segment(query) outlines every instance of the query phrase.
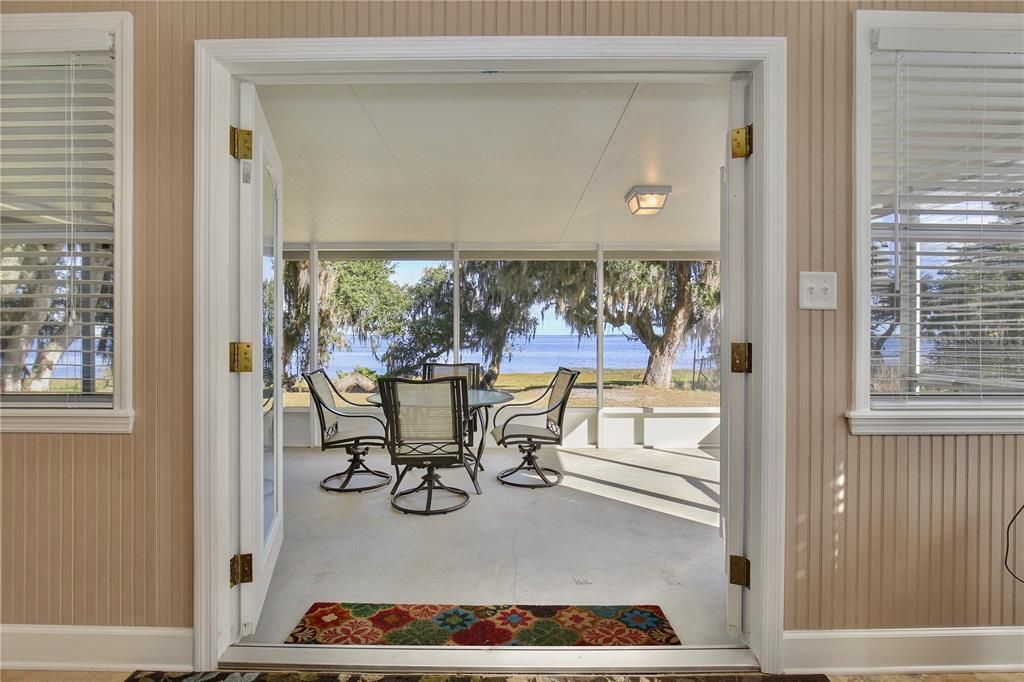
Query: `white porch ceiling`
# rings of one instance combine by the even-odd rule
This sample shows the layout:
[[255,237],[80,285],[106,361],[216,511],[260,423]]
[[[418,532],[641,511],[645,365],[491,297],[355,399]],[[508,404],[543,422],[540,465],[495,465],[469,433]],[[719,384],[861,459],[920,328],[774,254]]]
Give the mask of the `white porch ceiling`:
[[[717,249],[719,240],[719,168],[725,161],[729,85],[724,81],[693,83],[536,83],[259,86],[258,92],[285,167],[285,242],[377,242],[570,243],[596,242],[645,244],[687,249]],[[626,209],[622,197],[632,185],[670,185],[674,188],[665,209],[658,216],[634,217]]]

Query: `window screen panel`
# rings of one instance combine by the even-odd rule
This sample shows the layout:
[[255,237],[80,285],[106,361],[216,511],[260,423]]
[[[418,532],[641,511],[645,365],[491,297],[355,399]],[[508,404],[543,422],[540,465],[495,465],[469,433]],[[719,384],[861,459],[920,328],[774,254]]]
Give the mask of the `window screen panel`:
[[871,390],[873,403],[919,402],[922,397],[1015,400],[1024,395],[1024,55],[876,51],[872,56],[871,243]]
[[3,54],[0,58],[0,265],[0,370],[4,400],[8,405],[53,406],[60,404],[103,407],[112,405],[114,336],[114,249],[115,76],[113,51]]

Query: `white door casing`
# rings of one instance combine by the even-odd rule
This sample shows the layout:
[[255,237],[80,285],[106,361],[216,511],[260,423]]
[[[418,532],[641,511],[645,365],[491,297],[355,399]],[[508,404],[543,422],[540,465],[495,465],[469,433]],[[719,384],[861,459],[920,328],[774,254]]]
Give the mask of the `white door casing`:
[[[232,107],[225,76],[267,84],[288,82],[301,74],[331,82],[417,81],[435,79],[494,80],[521,70],[559,74],[559,78],[627,71],[641,79],[684,71],[752,72],[750,119],[758,130],[755,155],[747,161],[746,213],[750,235],[746,267],[750,313],[746,337],[754,343],[754,375],[748,377],[747,510],[746,549],[754,564],[751,590],[745,592],[744,619],[749,642],[764,671],[781,672],[785,514],[786,240],[786,47],[784,38],[590,37],[441,37],[433,38],[214,40],[196,42],[195,323],[195,501],[196,549],[195,668],[202,671],[215,668],[219,659],[241,661],[259,658],[260,647],[227,647],[234,639],[223,629],[226,559],[235,549],[220,525],[221,497],[230,485],[230,469],[223,461],[232,456],[229,425],[219,418],[232,378],[224,370],[224,344],[230,332],[220,316],[227,313],[224,297],[216,289],[233,257],[222,233],[230,202],[229,179],[223,175],[225,133]],[[315,652],[333,665],[379,665],[424,667],[428,657],[438,657],[436,669],[509,670],[535,669],[551,657],[531,651],[381,651],[330,647]],[[681,649],[674,652],[636,652],[630,669],[652,671],[711,664],[729,666],[727,651]],[[264,653],[278,662],[303,658],[295,648],[279,647]],[[602,652],[571,652],[578,666],[599,665]]]

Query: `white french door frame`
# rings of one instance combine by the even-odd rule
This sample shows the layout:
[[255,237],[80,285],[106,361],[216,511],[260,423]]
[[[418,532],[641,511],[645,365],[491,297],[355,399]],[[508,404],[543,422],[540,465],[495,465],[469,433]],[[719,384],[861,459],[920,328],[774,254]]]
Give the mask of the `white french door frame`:
[[[232,613],[237,614],[237,596],[227,587],[233,521],[229,491],[237,489],[231,457],[237,455],[231,397],[237,394],[237,377],[227,372],[226,347],[235,334],[226,314],[237,291],[235,241],[226,226],[237,224],[237,188],[231,188],[237,162],[227,154],[228,125],[238,122],[237,82],[414,82],[615,79],[669,80],[698,73],[750,73],[755,152],[748,161],[747,210],[753,221],[749,228],[747,285],[752,313],[746,339],[754,344],[754,371],[747,384],[753,406],[749,420],[748,555],[754,568],[744,608],[744,637],[765,672],[781,672],[785,548],[786,364],[786,39],[765,37],[488,37],[201,40],[195,46],[194,400],[194,488],[195,558],[194,665],[197,670],[213,670],[239,634],[232,630]],[[701,667],[745,667],[752,661],[736,649],[631,650],[627,667],[621,665],[622,650],[599,649],[494,651],[485,648],[407,649],[391,647],[235,647],[250,650],[242,659],[269,665],[291,651],[313,664],[378,669],[494,671],[617,669],[652,672]]]
[[[721,532],[725,540],[724,569],[728,575],[730,555],[747,556],[748,539],[752,525],[747,504],[750,436],[747,430],[751,393],[748,376],[725,371],[730,352],[727,342],[747,340],[751,311],[748,289],[748,264],[753,258],[748,249],[747,226],[755,224],[747,189],[753,186],[752,178],[755,166],[746,159],[731,159],[730,141],[725,140],[725,164],[721,170],[721,272],[722,340],[719,364],[721,374],[720,419]],[[747,74],[735,74],[730,85],[729,129],[746,126],[753,107],[750,100],[751,80]],[[744,614],[745,588],[728,583],[726,623],[732,636],[741,636]]]
[[[250,454],[239,458],[239,478],[242,483],[265,481],[268,475],[264,453],[266,435],[262,422],[266,418],[261,409],[256,409],[263,399],[264,382],[263,329],[263,262],[267,247],[265,227],[268,216],[264,214],[266,192],[271,190],[274,231],[271,248],[274,259],[274,301],[283,301],[282,261],[283,189],[282,166],[253,86],[242,84],[241,127],[253,130],[252,159],[239,164],[239,224],[241,231],[238,247],[239,292],[248,284],[253,295],[240,297],[239,314],[240,335],[253,342],[253,372],[239,374],[239,452]],[[246,485],[239,486],[240,518],[238,552],[253,555],[253,582],[240,585],[240,634],[244,636],[254,632],[277,557],[283,542],[283,433],[284,413],[279,394],[275,394],[271,408],[273,412],[272,458],[274,489],[270,502],[274,507],[270,528],[265,527],[266,496],[262,486],[257,491]],[[275,305],[273,315],[273,386],[281,387],[281,366],[279,358],[283,317],[282,305]],[[264,186],[269,177],[271,187]]]

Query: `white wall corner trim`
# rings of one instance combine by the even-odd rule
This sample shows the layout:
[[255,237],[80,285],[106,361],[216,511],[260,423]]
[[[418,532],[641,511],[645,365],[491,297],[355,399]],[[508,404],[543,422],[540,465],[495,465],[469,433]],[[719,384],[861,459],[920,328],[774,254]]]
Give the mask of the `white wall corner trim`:
[[7,669],[46,670],[132,670],[189,671],[193,670],[193,633],[191,628],[2,624],[0,628],[0,668]]
[[785,631],[783,638],[784,657],[783,672],[789,674],[817,673],[854,674],[967,672],[1024,672],[1024,626],[992,627],[804,631]]

